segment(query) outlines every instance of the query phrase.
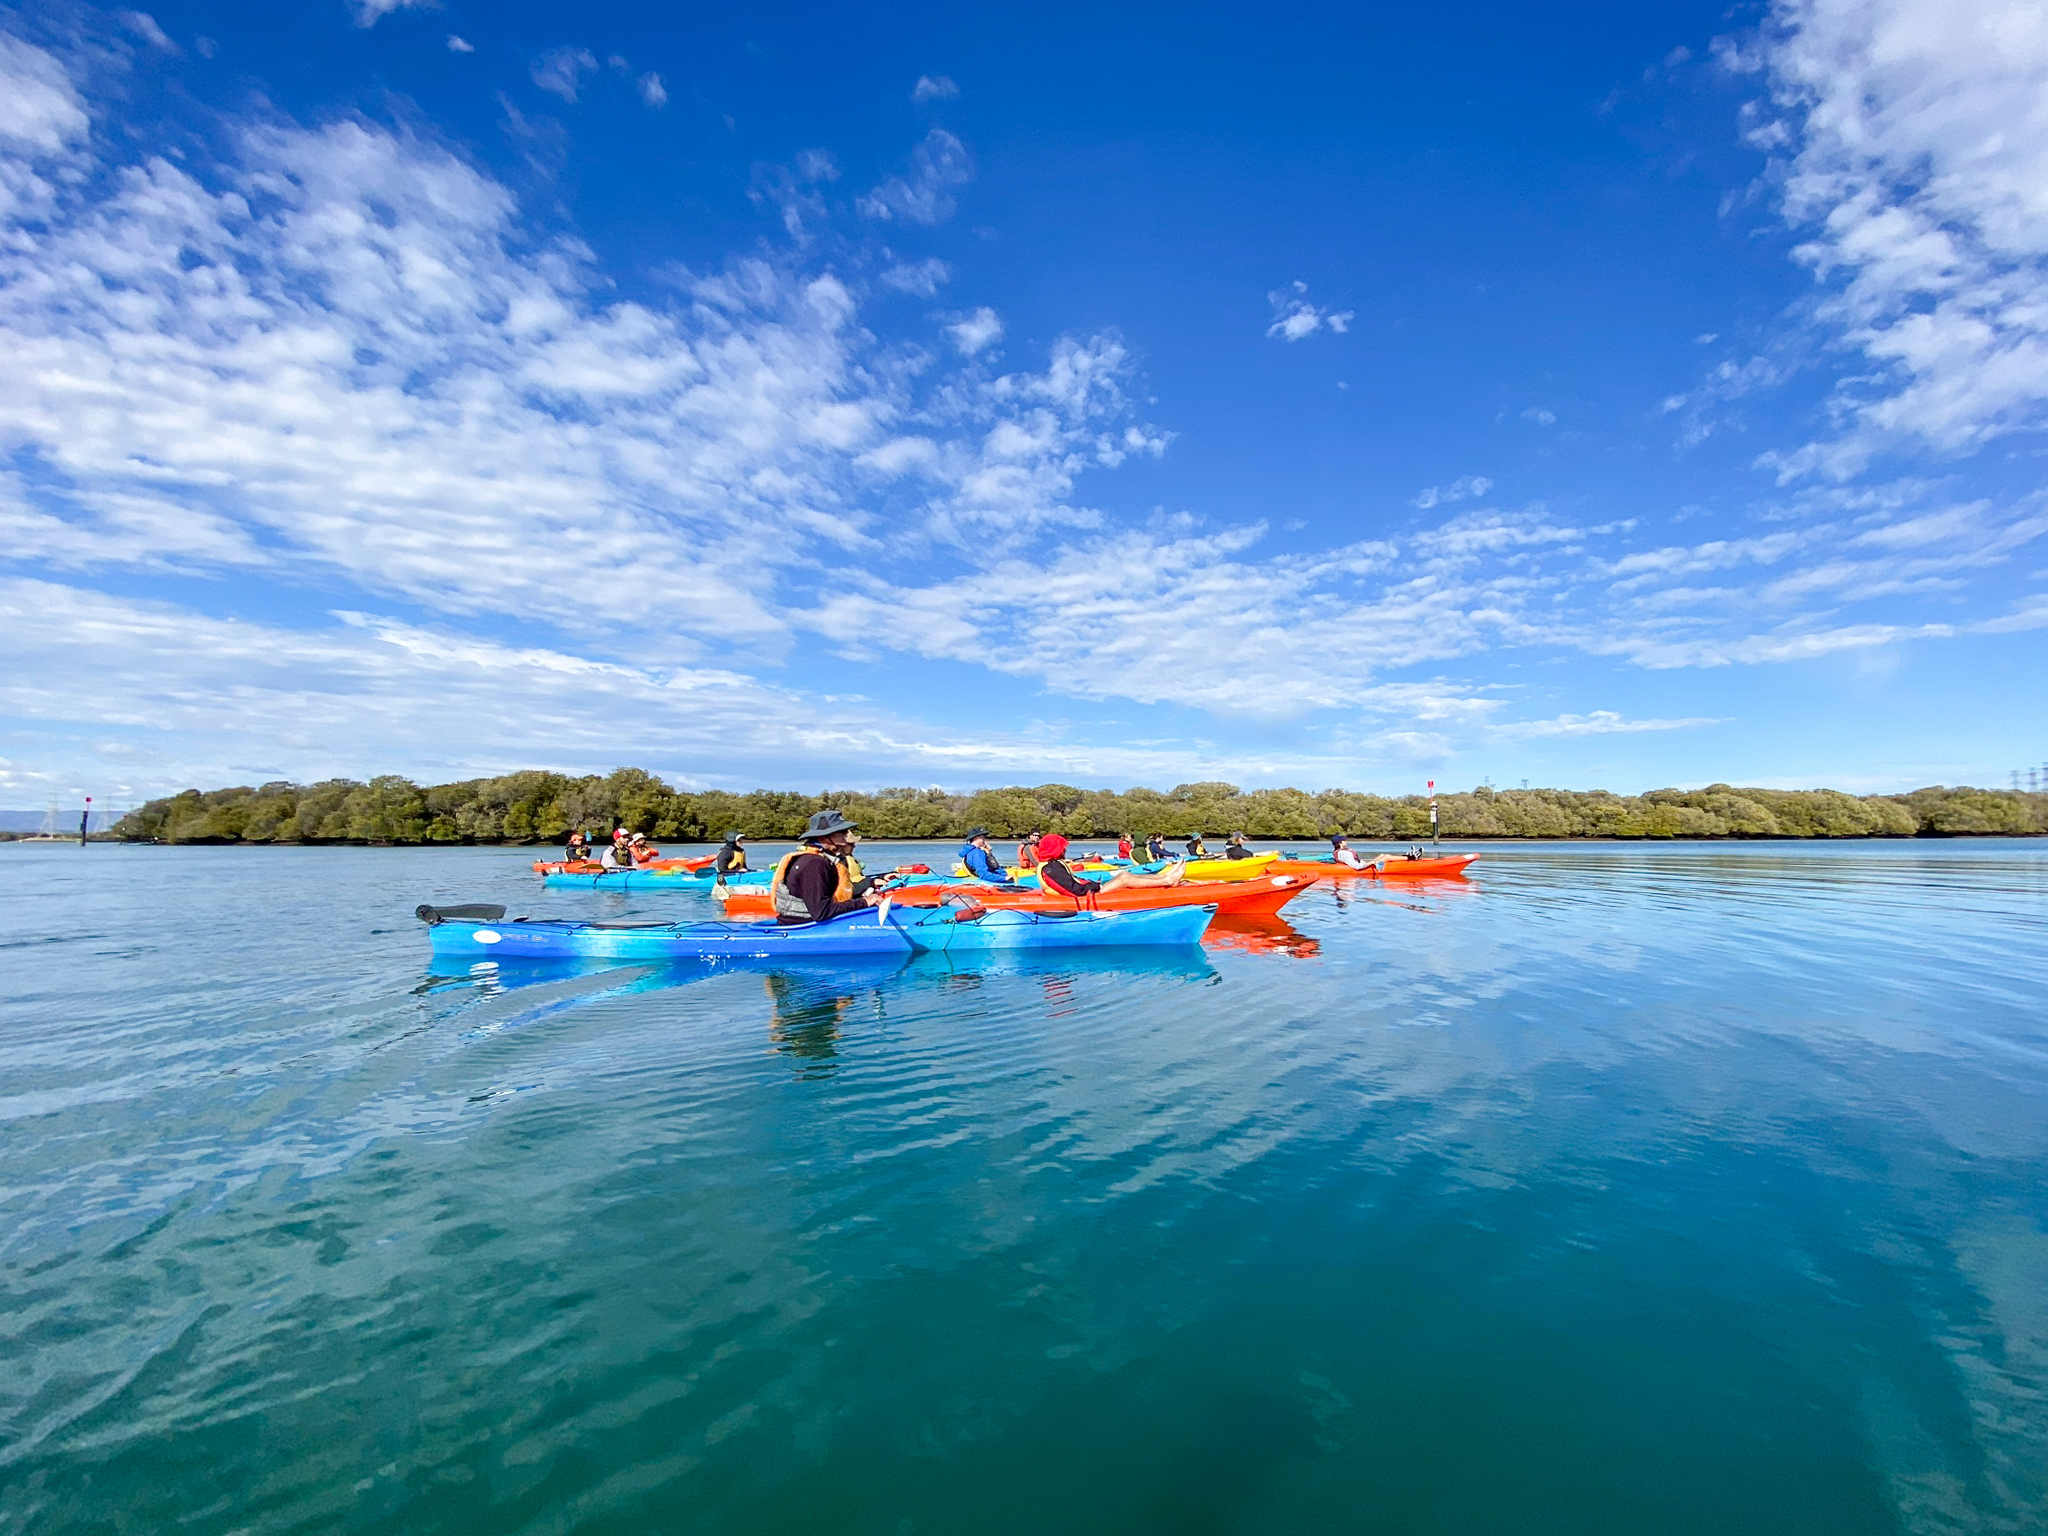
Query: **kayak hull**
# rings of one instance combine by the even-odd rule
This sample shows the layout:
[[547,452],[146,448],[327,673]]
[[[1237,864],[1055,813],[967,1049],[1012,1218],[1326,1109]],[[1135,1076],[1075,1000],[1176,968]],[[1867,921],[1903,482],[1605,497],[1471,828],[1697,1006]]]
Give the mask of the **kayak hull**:
[[1150,911],[1045,913],[990,909],[970,918],[957,906],[923,910],[903,915],[903,933],[919,952],[955,954],[970,951],[1197,945],[1215,914],[1214,906],[1203,905]]
[[[689,872],[708,869],[716,856],[707,856],[684,859],[660,859],[644,865],[633,866],[637,870],[656,873]],[[537,874],[593,874],[601,872],[604,867],[599,861],[535,861],[532,867]]]
[[[1188,906],[1214,905],[1224,914],[1271,915],[1312,887],[1318,877],[1276,875],[1242,882],[1190,882],[1170,887],[1132,887],[1103,893],[1096,898],[1096,911],[1146,911]],[[1036,887],[1006,889],[977,885],[913,885],[892,891],[892,902],[901,907],[931,907],[951,901],[968,901],[995,909],[1063,913],[1077,909],[1072,898]],[[729,891],[723,899],[725,914],[733,920],[764,919],[774,915],[767,891]]]
[[881,923],[872,909],[817,924],[789,925],[723,922],[609,924],[535,919],[485,921],[445,918],[428,929],[436,959],[654,961],[694,959],[781,959],[797,961],[812,957],[911,953],[912,946],[899,925]]
[[[544,874],[543,883],[545,888],[651,892],[658,891],[707,893],[714,889],[716,881],[709,871],[664,871],[637,868],[605,870],[593,873],[559,872]],[[745,872],[726,878],[729,886],[758,886],[765,891],[770,879],[767,872]]]
[[1212,904],[1143,912],[1050,914],[954,906],[904,909],[869,908],[824,922],[792,925],[719,921],[684,923],[592,923],[578,921],[432,916],[428,932],[437,962],[598,961],[616,963],[691,960],[802,961],[859,956],[1197,944],[1216,910]]
[[1358,869],[1326,861],[1296,860],[1281,861],[1276,867],[1279,871],[1309,878],[1440,878],[1461,876],[1480,855],[1473,854],[1422,858],[1386,857]]

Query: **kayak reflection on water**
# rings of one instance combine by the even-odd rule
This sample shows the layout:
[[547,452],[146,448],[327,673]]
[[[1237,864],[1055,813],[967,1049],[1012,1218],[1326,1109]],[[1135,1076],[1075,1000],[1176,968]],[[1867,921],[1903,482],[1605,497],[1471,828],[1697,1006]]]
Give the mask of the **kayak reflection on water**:
[[1205,946],[1284,956],[1297,959],[1313,958],[1321,952],[1321,942],[1299,930],[1282,917],[1234,916],[1225,914],[1214,919],[1204,937]]

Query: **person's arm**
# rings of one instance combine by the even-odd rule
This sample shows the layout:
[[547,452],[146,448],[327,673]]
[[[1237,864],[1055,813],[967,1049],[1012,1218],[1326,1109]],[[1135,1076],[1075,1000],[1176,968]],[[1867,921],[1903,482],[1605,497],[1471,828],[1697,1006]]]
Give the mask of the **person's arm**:
[[803,903],[815,922],[864,909],[867,903],[858,898],[841,901],[836,898],[839,871],[832,860],[821,855],[807,855],[792,861],[785,877],[786,888]]

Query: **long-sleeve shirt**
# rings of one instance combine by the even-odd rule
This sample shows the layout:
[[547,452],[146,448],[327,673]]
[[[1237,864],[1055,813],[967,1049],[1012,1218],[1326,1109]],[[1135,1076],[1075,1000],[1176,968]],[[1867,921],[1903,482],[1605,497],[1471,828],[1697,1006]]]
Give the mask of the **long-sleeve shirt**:
[[1006,884],[1011,882],[1008,873],[996,863],[992,854],[971,843],[963,847],[960,857],[970,876],[994,884]]
[[796,857],[789,864],[784,876],[785,888],[806,906],[815,922],[864,909],[867,903],[857,898],[839,900],[836,896],[841,870],[837,861],[825,854],[807,852]]

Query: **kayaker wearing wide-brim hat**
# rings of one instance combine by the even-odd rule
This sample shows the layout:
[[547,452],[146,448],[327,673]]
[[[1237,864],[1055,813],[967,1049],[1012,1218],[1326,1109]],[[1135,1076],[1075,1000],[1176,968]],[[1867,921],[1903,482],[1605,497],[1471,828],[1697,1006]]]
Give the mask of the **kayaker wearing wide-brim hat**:
[[872,882],[856,879],[851,862],[856,824],[834,808],[813,814],[801,835],[804,846],[782,857],[771,881],[771,901],[779,923],[791,924],[823,921],[875,905],[880,898],[873,891]]
[[1010,883],[1010,875],[997,862],[989,846],[990,833],[987,828],[978,826],[968,829],[965,841],[958,855],[969,876],[988,883],[1002,885]]

